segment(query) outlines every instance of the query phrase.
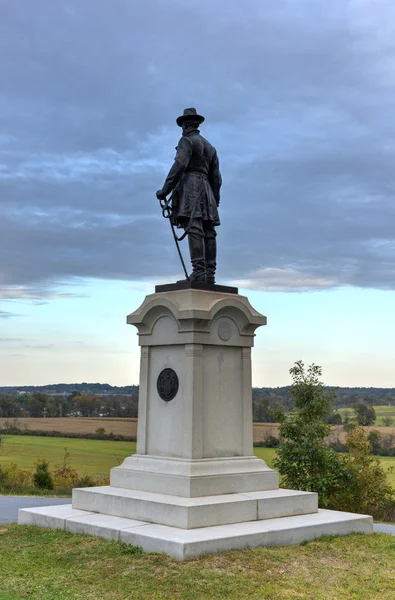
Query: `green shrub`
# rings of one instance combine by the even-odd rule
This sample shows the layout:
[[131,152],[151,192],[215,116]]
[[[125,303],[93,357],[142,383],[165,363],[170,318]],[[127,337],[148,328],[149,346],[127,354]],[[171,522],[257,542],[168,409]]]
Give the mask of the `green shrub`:
[[33,483],[36,488],[43,489],[52,490],[54,487],[53,479],[49,470],[49,462],[44,459],[38,459],[36,463],[36,468],[33,477]]
[[96,484],[95,480],[90,476],[86,474],[81,476],[78,480],[76,484],[76,487],[81,488],[90,487],[94,487]]
[[319,379],[322,373],[321,367],[313,364],[306,371],[302,361],[298,361],[290,371],[293,381],[289,391],[295,402],[295,408],[293,412],[282,417],[279,428],[280,444],[277,450],[277,457],[273,462],[274,466],[280,471],[284,487],[308,491],[314,491],[318,493],[320,506],[326,507],[328,503],[330,494],[336,489],[344,484],[346,477],[340,457],[326,444],[325,439],[330,433],[330,425],[324,421],[330,411],[333,393],[325,389],[323,384]]
[[371,450],[373,454],[378,455],[381,453],[381,446],[382,440],[381,436],[379,432],[375,430],[373,430],[369,432],[368,436],[368,440],[371,445]]
[[280,440],[276,437],[272,435],[267,435],[263,443],[264,445],[264,447],[271,448],[276,448],[279,446],[280,442]]
[[379,459],[371,453],[372,447],[366,432],[362,427],[358,426],[351,432],[346,441],[349,452],[341,457],[343,471],[346,475],[345,482],[348,483],[341,488],[333,491],[329,503],[329,508],[372,515],[377,519],[389,519],[395,517],[395,492],[388,481],[386,472],[381,465]]

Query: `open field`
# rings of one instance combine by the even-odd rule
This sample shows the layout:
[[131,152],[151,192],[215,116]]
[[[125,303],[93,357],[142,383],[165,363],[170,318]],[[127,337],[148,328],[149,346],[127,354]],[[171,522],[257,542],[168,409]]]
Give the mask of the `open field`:
[[50,466],[62,465],[66,447],[70,455],[67,462],[81,474],[86,473],[90,475],[108,475],[111,468],[120,464],[125,457],[134,453],[137,445],[133,442],[115,442],[111,441],[64,438],[38,437],[12,435],[7,437],[2,451],[0,455],[0,464],[16,463],[21,468],[34,469],[34,463],[38,457],[50,460]]
[[[43,457],[50,461],[51,465],[62,464],[66,447],[70,455],[68,461],[74,469],[81,473],[86,473],[92,475],[108,475],[111,468],[121,463],[125,457],[135,453],[136,447],[135,442],[117,442],[104,440],[89,440],[69,438],[62,438],[19,436],[9,435],[6,440],[3,451],[0,455],[0,464],[9,464],[13,462],[22,468],[33,469],[34,463],[38,457]],[[255,454],[266,461],[271,466],[276,450],[267,448],[254,448]]]
[[[62,433],[87,433],[94,434],[98,428],[104,428],[107,434],[111,433],[134,437],[137,437],[137,419],[133,418],[114,418],[100,417],[96,418],[82,417],[67,417],[65,418],[26,418],[8,419],[0,418],[0,428],[4,427],[8,424],[15,425],[21,430],[58,431]],[[278,424],[266,423],[254,423],[253,427],[254,441],[262,441],[268,434],[278,436]]]
[[[83,417],[68,417],[64,418],[28,418],[8,419],[0,418],[0,428],[4,427],[8,424],[15,425],[22,430],[27,429],[33,431],[58,431],[61,433],[75,433],[82,434],[87,433],[91,434],[95,433],[98,428],[104,428],[106,434],[111,433],[134,437],[137,437],[137,419],[131,418],[115,418],[99,417],[95,418]],[[263,441],[269,434],[278,438],[278,423],[253,423],[253,436],[254,442],[258,442]],[[394,410],[394,426],[388,427],[375,425],[366,429],[379,429],[381,435],[395,435],[395,407],[375,407],[378,409],[384,409],[380,413],[379,421],[387,415],[386,411],[389,411],[388,416],[392,415],[391,410]],[[346,435],[341,426],[332,427],[334,437],[338,435],[343,443]],[[352,416],[352,411],[350,410],[350,416]],[[341,412],[346,409],[341,409]]]
[[197,600],[271,600],[275,598],[286,600],[302,599],[309,600],[353,600],[358,598],[373,600],[389,600],[393,598],[395,552],[394,537],[383,534],[368,536],[354,534],[346,537],[324,538],[300,546],[288,547],[248,549],[201,557],[180,563],[163,555],[153,554],[142,555],[138,549],[102,539],[31,527],[11,525],[0,528],[0,600],[19,600],[26,597],[35,600],[95,600],[103,598],[114,600]]
[[[393,418],[393,424],[395,427],[395,406],[376,406],[375,404],[374,408],[376,413],[376,419],[375,426],[383,426],[383,418],[388,417]],[[350,408],[340,408],[339,411],[343,418],[345,411],[347,411],[350,417],[353,418],[355,412]]]
[[137,437],[137,419],[133,418],[110,418],[100,417],[96,418],[82,417],[67,417],[65,418],[34,418],[0,419],[0,427],[4,427],[6,421],[13,425],[15,425],[22,430],[27,429],[31,430],[50,431],[58,431],[62,433],[95,433],[98,428],[104,428],[107,434],[111,433],[134,437]]
[[[104,440],[90,440],[67,438],[33,437],[27,436],[14,436],[10,435],[6,439],[3,451],[0,455],[0,464],[9,464],[13,462],[22,468],[33,469],[34,463],[38,457],[43,457],[50,461],[51,466],[62,464],[66,447],[70,455],[68,463],[81,474],[85,473],[96,476],[103,475],[108,475],[111,468],[120,464],[126,456],[133,454],[136,448],[136,444],[132,442],[117,442]],[[267,448],[254,448],[254,454],[266,461],[268,465],[272,467],[272,461],[275,456],[275,449]],[[393,466],[395,470],[395,457],[380,457],[382,464],[387,468]],[[395,488],[395,472],[388,477]]]

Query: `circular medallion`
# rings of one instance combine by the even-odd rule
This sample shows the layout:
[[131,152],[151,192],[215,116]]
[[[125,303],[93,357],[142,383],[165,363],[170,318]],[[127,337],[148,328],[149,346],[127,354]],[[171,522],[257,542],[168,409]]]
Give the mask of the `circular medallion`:
[[178,377],[176,373],[173,369],[169,368],[164,368],[159,375],[157,381],[157,390],[159,395],[161,399],[167,402],[172,400],[176,395],[178,391],[179,387],[179,382]]
[[232,334],[232,329],[231,324],[227,321],[221,321],[221,322],[218,327],[218,334],[221,340],[225,341],[229,340]]

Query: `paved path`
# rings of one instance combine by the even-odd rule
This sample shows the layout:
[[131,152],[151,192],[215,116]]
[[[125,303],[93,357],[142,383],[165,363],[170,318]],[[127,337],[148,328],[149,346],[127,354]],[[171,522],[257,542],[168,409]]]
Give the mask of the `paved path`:
[[[5,496],[0,496],[0,524],[16,522],[19,508],[28,508],[33,507],[54,505],[69,504],[71,503],[71,498],[59,498],[37,497]],[[395,525],[374,524],[374,531],[383,533],[387,533],[395,536]]]
[[393,525],[379,524],[374,524],[374,531],[382,533],[387,533],[395,536],[395,526]]
[[71,498],[59,498],[37,497],[6,496],[0,496],[0,524],[17,522],[19,508],[26,508],[44,506],[63,504],[71,504]]

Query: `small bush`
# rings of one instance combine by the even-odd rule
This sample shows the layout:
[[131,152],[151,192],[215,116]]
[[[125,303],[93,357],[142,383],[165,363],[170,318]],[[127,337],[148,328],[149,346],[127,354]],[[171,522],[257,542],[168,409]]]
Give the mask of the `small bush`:
[[264,441],[264,447],[271,448],[275,448],[279,446],[280,442],[280,440],[276,437],[272,435],[267,435]]
[[348,421],[347,423],[345,422],[344,421],[343,428],[346,433],[349,433],[353,431],[357,425],[355,421]]
[[346,442],[349,452],[341,457],[343,469],[344,485],[333,492],[328,503],[328,508],[372,515],[375,519],[389,519],[390,515],[394,516],[395,510],[395,492],[388,481],[386,472],[380,464],[379,459],[371,453],[372,447],[366,432],[362,427],[357,426],[348,437]]
[[328,444],[335,452],[340,453],[348,452],[348,450],[347,446],[340,441],[338,438],[333,441],[330,441]]
[[105,428],[101,427],[100,427],[96,429],[95,433],[102,436],[102,434],[103,436],[106,432]]
[[369,432],[368,436],[368,440],[371,445],[373,454],[378,455],[381,453],[381,447],[382,439],[380,433],[375,430],[373,430]]
[[393,434],[387,434],[389,435],[384,435],[382,438],[381,446],[381,450],[380,454],[383,456],[395,456],[395,435]]
[[51,474],[49,470],[49,462],[44,459],[38,459],[36,463],[36,469],[33,476],[33,482],[35,487],[41,489],[53,490],[54,486],[53,480]]
[[0,466],[0,490],[7,493],[11,492],[20,493],[33,486],[33,475],[31,471],[19,468],[15,463],[11,463],[10,465]]
[[76,484],[76,487],[81,488],[89,487],[93,487],[97,484],[95,484],[95,480],[90,476],[86,474],[79,478]]
[[282,480],[282,485],[287,488],[317,492],[319,496],[320,507],[327,508],[329,499],[334,490],[343,485],[344,481],[342,465],[340,458],[325,442],[330,433],[330,425],[323,421],[330,409],[333,394],[325,389],[323,384],[319,379],[322,373],[321,367],[313,364],[306,370],[302,361],[297,361],[290,371],[294,383],[290,386],[290,393],[295,402],[295,408],[293,412],[284,416],[279,426],[280,444],[277,450],[277,456],[272,463],[279,470]]

